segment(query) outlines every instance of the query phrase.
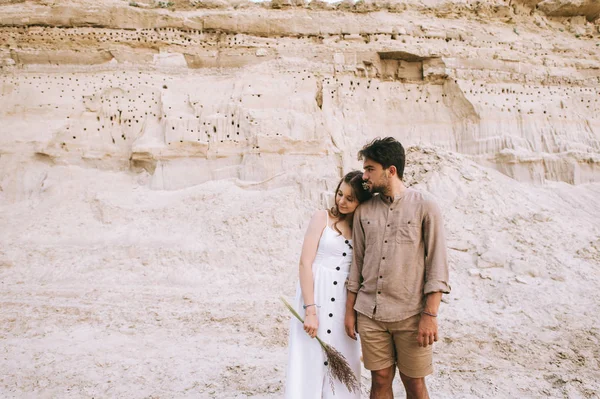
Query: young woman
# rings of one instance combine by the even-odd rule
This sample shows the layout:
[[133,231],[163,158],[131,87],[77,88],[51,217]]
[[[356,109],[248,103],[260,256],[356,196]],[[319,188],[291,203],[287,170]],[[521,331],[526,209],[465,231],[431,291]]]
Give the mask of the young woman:
[[[347,399],[360,398],[360,392],[350,393],[344,385],[338,381],[329,381],[326,358],[318,342],[313,338],[317,336],[343,354],[360,382],[360,343],[348,337],[345,332],[344,325],[346,298],[346,283],[352,258],[352,244],[351,240],[353,214],[358,205],[372,196],[363,186],[362,171],[352,171],[344,176],[339,183],[335,193],[335,206],[328,210],[318,210],[312,217],[304,239],[299,268],[299,284],[295,300],[292,304],[305,321],[304,325],[292,316],[290,327],[289,350],[285,396],[286,399]],[[330,386],[333,382],[335,396]]]

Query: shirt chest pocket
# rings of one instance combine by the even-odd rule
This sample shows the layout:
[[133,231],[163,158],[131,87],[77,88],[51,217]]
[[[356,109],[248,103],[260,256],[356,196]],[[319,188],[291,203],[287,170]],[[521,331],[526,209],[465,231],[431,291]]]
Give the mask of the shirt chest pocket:
[[381,233],[379,221],[375,219],[361,218],[361,223],[364,233],[365,243],[369,243],[373,242],[377,240]]
[[407,244],[417,243],[420,238],[421,230],[420,225],[417,220],[402,220],[399,221],[395,236],[396,236],[396,243]]

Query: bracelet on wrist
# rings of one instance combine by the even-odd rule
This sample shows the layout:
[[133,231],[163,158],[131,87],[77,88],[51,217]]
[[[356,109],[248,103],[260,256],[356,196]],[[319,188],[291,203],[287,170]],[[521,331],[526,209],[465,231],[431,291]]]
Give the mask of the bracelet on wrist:
[[314,304],[303,305],[303,309],[305,309],[305,310],[309,307],[314,306],[316,308],[321,306],[316,305],[318,304],[312,303]]
[[433,317],[437,317],[439,315],[431,313],[424,310],[420,313]]

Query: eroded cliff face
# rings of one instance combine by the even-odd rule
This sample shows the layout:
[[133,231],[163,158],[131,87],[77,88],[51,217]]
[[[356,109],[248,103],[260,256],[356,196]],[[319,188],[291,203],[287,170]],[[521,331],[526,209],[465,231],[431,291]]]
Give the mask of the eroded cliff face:
[[152,176],[149,184],[156,189],[173,189],[221,178],[260,181],[303,168],[338,170],[355,163],[356,150],[372,137],[392,135],[408,146],[424,142],[465,154],[518,180],[534,182],[557,180],[575,184],[600,180],[600,55],[598,25],[585,20],[595,18],[595,10],[572,17],[546,17],[551,2],[508,4],[504,2],[387,5],[383,8],[375,3],[316,4],[293,6],[282,4],[218,3],[212,8],[195,8],[191,2],[99,2],[22,2],[2,5],[0,16],[0,104],[3,171],[18,158],[24,163],[33,158],[47,163],[87,164],[102,168],[145,168]]

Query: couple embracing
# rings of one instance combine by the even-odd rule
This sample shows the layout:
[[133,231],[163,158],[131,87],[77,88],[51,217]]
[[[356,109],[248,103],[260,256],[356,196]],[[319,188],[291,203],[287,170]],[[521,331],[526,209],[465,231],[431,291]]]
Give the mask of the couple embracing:
[[372,381],[370,399],[393,398],[392,384],[397,367],[408,398],[429,398],[424,377],[432,373],[432,345],[438,338],[437,316],[442,294],[450,291],[443,221],[439,208],[428,196],[404,186],[402,179],[405,162],[404,148],[392,137],[374,140],[357,153],[363,164],[364,172],[354,171],[343,176],[335,192],[335,206],[330,209],[314,212],[305,236],[299,265],[299,288],[293,305],[304,319],[304,325],[295,319],[291,322],[285,398],[290,399],[360,399],[360,392],[350,392],[340,381],[329,381],[327,360],[316,340],[311,339],[316,336],[342,353],[360,382],[361,347],[365,368],[371,371]]

